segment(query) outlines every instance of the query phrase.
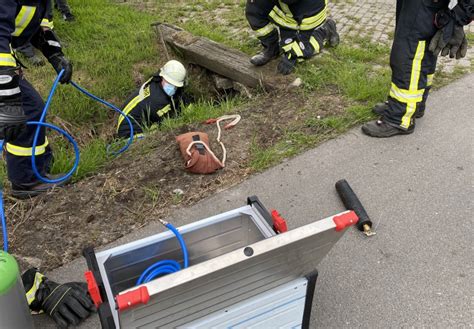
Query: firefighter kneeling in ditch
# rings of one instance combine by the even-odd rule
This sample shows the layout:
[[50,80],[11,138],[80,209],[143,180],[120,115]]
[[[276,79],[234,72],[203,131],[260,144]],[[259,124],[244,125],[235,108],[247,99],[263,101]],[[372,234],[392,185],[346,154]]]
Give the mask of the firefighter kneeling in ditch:
[[[181,111],[183,106],[189,105],[191,101],[191,97],[185,94],[183,88],[185,84],[186,76],[186,70],[182,63],[176,60],[170,60],[156,73],[150,78],[130,96],[122,107],[122,111],[130,118],[133,126],[134,135],[138,137],[142,136],[145,128],[155,124],[160,124],[167,116],[174,117],[178,116]],[[121,138],[126,138],[130,136],[130,127],[124,117],[120,116],[118,120],[117,131],[117,136]]]

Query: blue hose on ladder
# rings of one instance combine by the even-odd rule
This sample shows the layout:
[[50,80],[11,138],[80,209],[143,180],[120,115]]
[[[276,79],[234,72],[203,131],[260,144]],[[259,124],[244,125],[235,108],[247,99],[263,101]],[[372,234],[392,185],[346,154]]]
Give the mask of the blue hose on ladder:
[[[157,262],[146,269],[141,275],[137,281],[136,285],[138,285],[149,282],[158,276],[166,274],[170,274],[181,270],[181,265],[177,261],[173,260],[163,260]],[[187,249],[186,245],[182,236],[176,228],[171,224],[164,221],[160,220],[161,223],[166,226],[169,230],[173,232],[177,238],[183,252],[183,256],[184,262],[183,267],[186,268],[189,266],[189,258]]]

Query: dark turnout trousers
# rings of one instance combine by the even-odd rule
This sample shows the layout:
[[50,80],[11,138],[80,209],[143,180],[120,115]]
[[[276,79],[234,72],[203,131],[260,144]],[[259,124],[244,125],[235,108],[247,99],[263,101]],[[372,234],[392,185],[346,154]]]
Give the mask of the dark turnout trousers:
[[[37,126],[32,125],[28,125],[26,129],[14,140],[6,143],[4,147],[6,156],[8,178],[10,182],[16,185],[20,185],[27,184],[38,181],[33,171],[31,162],[32,148],[33,141]],[[23,109],[29,121],[39,121],[44,107],[44,102],[39,94],[26,79],[21,78],[19,83],[22,97]],[[52,158],[52,154],[45,134],[45,128],[41,127],[35,152],[36,158],[36,165],[40,174],[44,176],[48,173]]]
[[434,25],[434,19],[436,12],[448,6],[450,0],[397,0],[396,26],[393,44],[391,51],[390,64],[392,71],[392,82],[388,99],[389,109],[384,115],[384,121],[398,128],[405,130],[414,125],[414,116],[417,111],[424,111],[426,102],[432,82],[436,66],[437,57],[428,50],[429,44],[437,29]]
[[[326,0],[299,0],[287,5],[284,1],[266,0],[247,0],[246,9],[246,17],[251,27],[256,33],[264,48],[268,48],[279,44],[285,53],[292,53],[294,57],[303,58],[308,58],[315,54],[319,53],[323,46],[323,41],[325,36],[324,31],[317,29],[326,21],[327,13]],[[278,34],[277,26],[280,31],[280,35]]]

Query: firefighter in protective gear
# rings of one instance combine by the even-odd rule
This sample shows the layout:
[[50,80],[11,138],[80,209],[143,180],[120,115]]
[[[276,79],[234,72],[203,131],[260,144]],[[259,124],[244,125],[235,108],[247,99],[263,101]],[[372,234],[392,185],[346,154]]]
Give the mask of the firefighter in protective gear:
[[277,70],[282,74],[288,74],[292,72],[297,61],[301,61],[319,53],[326,43],[335,47],[339,42],[339,36],[336,30],[336,25],[334,21],[327,18],[327,0],[247,0],[246,9],[246,17],[251,27],[256,33],[263,47],[263,51],[250,59],[251,63],[257,66],[264,65],[280,55],[280,51],[284,52]]
[[467,50],[467,41],[464,34],[463,27],[471,22],[474,16],[474,0],[459,0],[452,3],[448,0],[397,0],[396,21],[396,26],[390,61],[392,72],[392,79],[390,91],[387,102],[375,105],[373,112],[381,116],[379,120],[372,121],[362,126],[362,131],[367,135],[374,137],[387,137],[413,133],[415,126],[415,118],[422,118],[425,112],[425,106],[435,71],[438,54],[459,58],[464,57]]
[[[31,163],[32,147],[36,126],[31,125],[25,126],[26,121],[37,121],[40,117],[44,107],[44,103],[38,92],[32,86],[21,74],[21,70],[12,50],[21,46],[28,42],[40,50],[57,72],[64,70],[60,83],[66,83],[70,81],[72,74],[72,66],[63,54],[60,43],[54,32],[41,24],[46,18],[46,14],[51,1],[47,0],[0,0],[0,138],[5,140],[4,146],[7,164],[8,178],[12,184],[12,195],[18,198],[27,198],[45,192],[58,184],[41,183],[34,174]],[[48,173],[52,156],[45,133],[45,128],[41,126],[35,154],[37,167],[41,175],[48,177]]]
[[[144,128],[154,124],[158,124],[165,118],[169,116],[177,116],[181,109],[181,105],[187,105],[188,100],[183,91],[186,77],[186,68],[178,61],[174,60],[170,60],[155,74],[148,80],[136,91],[131,95],[121,110],[131,119],[135,136],[139,136],[143,134]],[[121,115],[118,120],[117,133],[118,137],[122,137],[126,138],[130,136],[130,129],[128,123]]]

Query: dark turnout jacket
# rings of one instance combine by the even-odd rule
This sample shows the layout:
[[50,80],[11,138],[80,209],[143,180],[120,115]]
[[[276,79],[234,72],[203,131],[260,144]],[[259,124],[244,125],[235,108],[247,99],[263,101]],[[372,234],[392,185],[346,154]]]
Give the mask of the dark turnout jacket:
[[[181,110],[180,106],[183,101],[183,88],[178,88],[175,95],[171,97],[164,92],[161,83],[162,79],[159,75],[155,75],[145,83],[129,97],[122,108],[122,111],[128,116],[132,123],[135,135],[143,133],[144,128],[148,127],[154,124],[160,123],[163,119],[169,116],[177,116]],[[122,115],[118,118],[117,135],[125,138],[130,136],[130,128],[128,123]]]

